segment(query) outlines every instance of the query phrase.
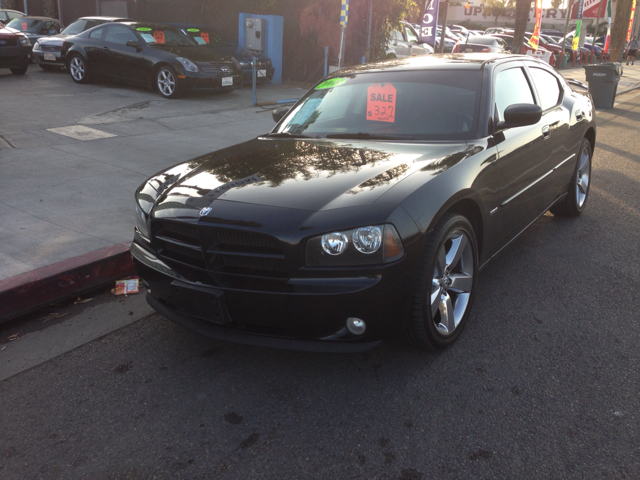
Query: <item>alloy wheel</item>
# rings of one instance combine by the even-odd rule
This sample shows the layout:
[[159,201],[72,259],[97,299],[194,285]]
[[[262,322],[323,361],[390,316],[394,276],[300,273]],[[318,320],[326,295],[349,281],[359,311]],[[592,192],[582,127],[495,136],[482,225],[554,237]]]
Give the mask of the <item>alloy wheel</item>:
[[85,76],[85,65],[82,59],[76,56],[71,59],[70,65],[70,72],[74,80],[78,81],[82,81]]
[[174,94],[176,87],[176,81],[175,77],[172,72],[165,68],[164,68],[159,71],[157,78],[157,85],[160,92],[163,96],[170,96]]
[[468,307],[473,286],[474,264],[473,247],[466,233],[460,230],[454,230],[441,245],[436,255],[430,297],[431,317],[439,334],[446,336],[451,335],[459,325]]
[[575,190],[576,200],[577,207],[581,209],[585,202],[589,187],[590,177],[590,169],[591,165],[590,158],[590,148],[585,144],[581,150],[578,171],[576,177],[576,186]]

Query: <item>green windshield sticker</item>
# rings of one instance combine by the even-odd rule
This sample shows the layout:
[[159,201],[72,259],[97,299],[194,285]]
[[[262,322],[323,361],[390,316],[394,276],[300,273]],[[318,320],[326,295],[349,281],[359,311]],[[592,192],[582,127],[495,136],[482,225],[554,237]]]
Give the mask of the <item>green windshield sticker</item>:
[[188,27],[187,32],[199,32],[200,30],[196,28],[189,28]]
[[333,88],[334,87],[338,86],[346,82],[346,78],[332,78],[321,83],[315,87],[316,90]]
[[140,31],[147,32],[153,30],[150,28],[144,27],[140,27],[135,30]]

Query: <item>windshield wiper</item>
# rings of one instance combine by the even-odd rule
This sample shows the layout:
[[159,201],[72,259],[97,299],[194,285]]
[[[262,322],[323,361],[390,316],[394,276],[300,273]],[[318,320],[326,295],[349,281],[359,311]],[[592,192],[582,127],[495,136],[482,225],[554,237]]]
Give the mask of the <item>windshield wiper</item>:
[[272,137],[281,138],[313,138],[312,137],[305,135],[300,134],[296,134],[289,132],[281,132],[277,133],[271,133],[266,136]]
[[347,133],[327,134],[325,138],[350,139],[374,139],[395,140],[393,139],[402,140],[412,140],[415,138],[411,135],[393,134],[373,134],[360,132],[358,133]]

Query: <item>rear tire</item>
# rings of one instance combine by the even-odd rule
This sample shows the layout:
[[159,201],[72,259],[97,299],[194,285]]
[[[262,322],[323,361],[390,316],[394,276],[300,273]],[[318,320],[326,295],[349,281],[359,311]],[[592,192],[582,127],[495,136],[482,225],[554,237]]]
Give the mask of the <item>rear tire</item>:
[[155,86],[158,92],[165,98],[173,99],[178,97],[182,93],[178,79],[177,73],[173,67],[169,66],[162,66],[155,75]]
[[28,69],[29,64],[27,63],[20,67],[18,67],[10,68],[10,71],[14,74],[18,75],[22,75],[26,73]]
[[82,56],[75,54],[68,60],[67,68],[74,82],[81,84],[85,84],[90,83],[91,79],[90,72],[88,71],[85,59]]
[[591,161],[592,157],[591,144],[587,139],[583,139],[581,144],[575,169],[571,179],[567,195],[563,201],[549,208],[551,213],[558,216],[577,217],[584,211],[590,190],[591,176]]
[[444,350],[456,341],[467,322],[475,295],[478,258],[476,235],[471,224],[463,215],[448,213],[440,220],[429,237],[424,255],[419,268],[414,296],[413,310],[406,333],[410,341],[419,347],[428,350]]

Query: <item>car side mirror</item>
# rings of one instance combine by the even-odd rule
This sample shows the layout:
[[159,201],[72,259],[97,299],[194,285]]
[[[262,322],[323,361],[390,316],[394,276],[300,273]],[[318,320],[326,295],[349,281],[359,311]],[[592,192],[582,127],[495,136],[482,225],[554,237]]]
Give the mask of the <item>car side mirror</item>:
[[138,42],[133,40],[130,40],[126,42],[126,46],[137,48],[140,46]]
[[505,120],[496,124],[496,132],[502,130],[536,124],[541,118],[542,114],[542,110],[539,105],[529,104],[513,104],[506,108],[504,112]]
[[273,119],[276,123],[280,121],[284,116],[289,111],[290,107],[278,107],[272,111],[272,117]]

